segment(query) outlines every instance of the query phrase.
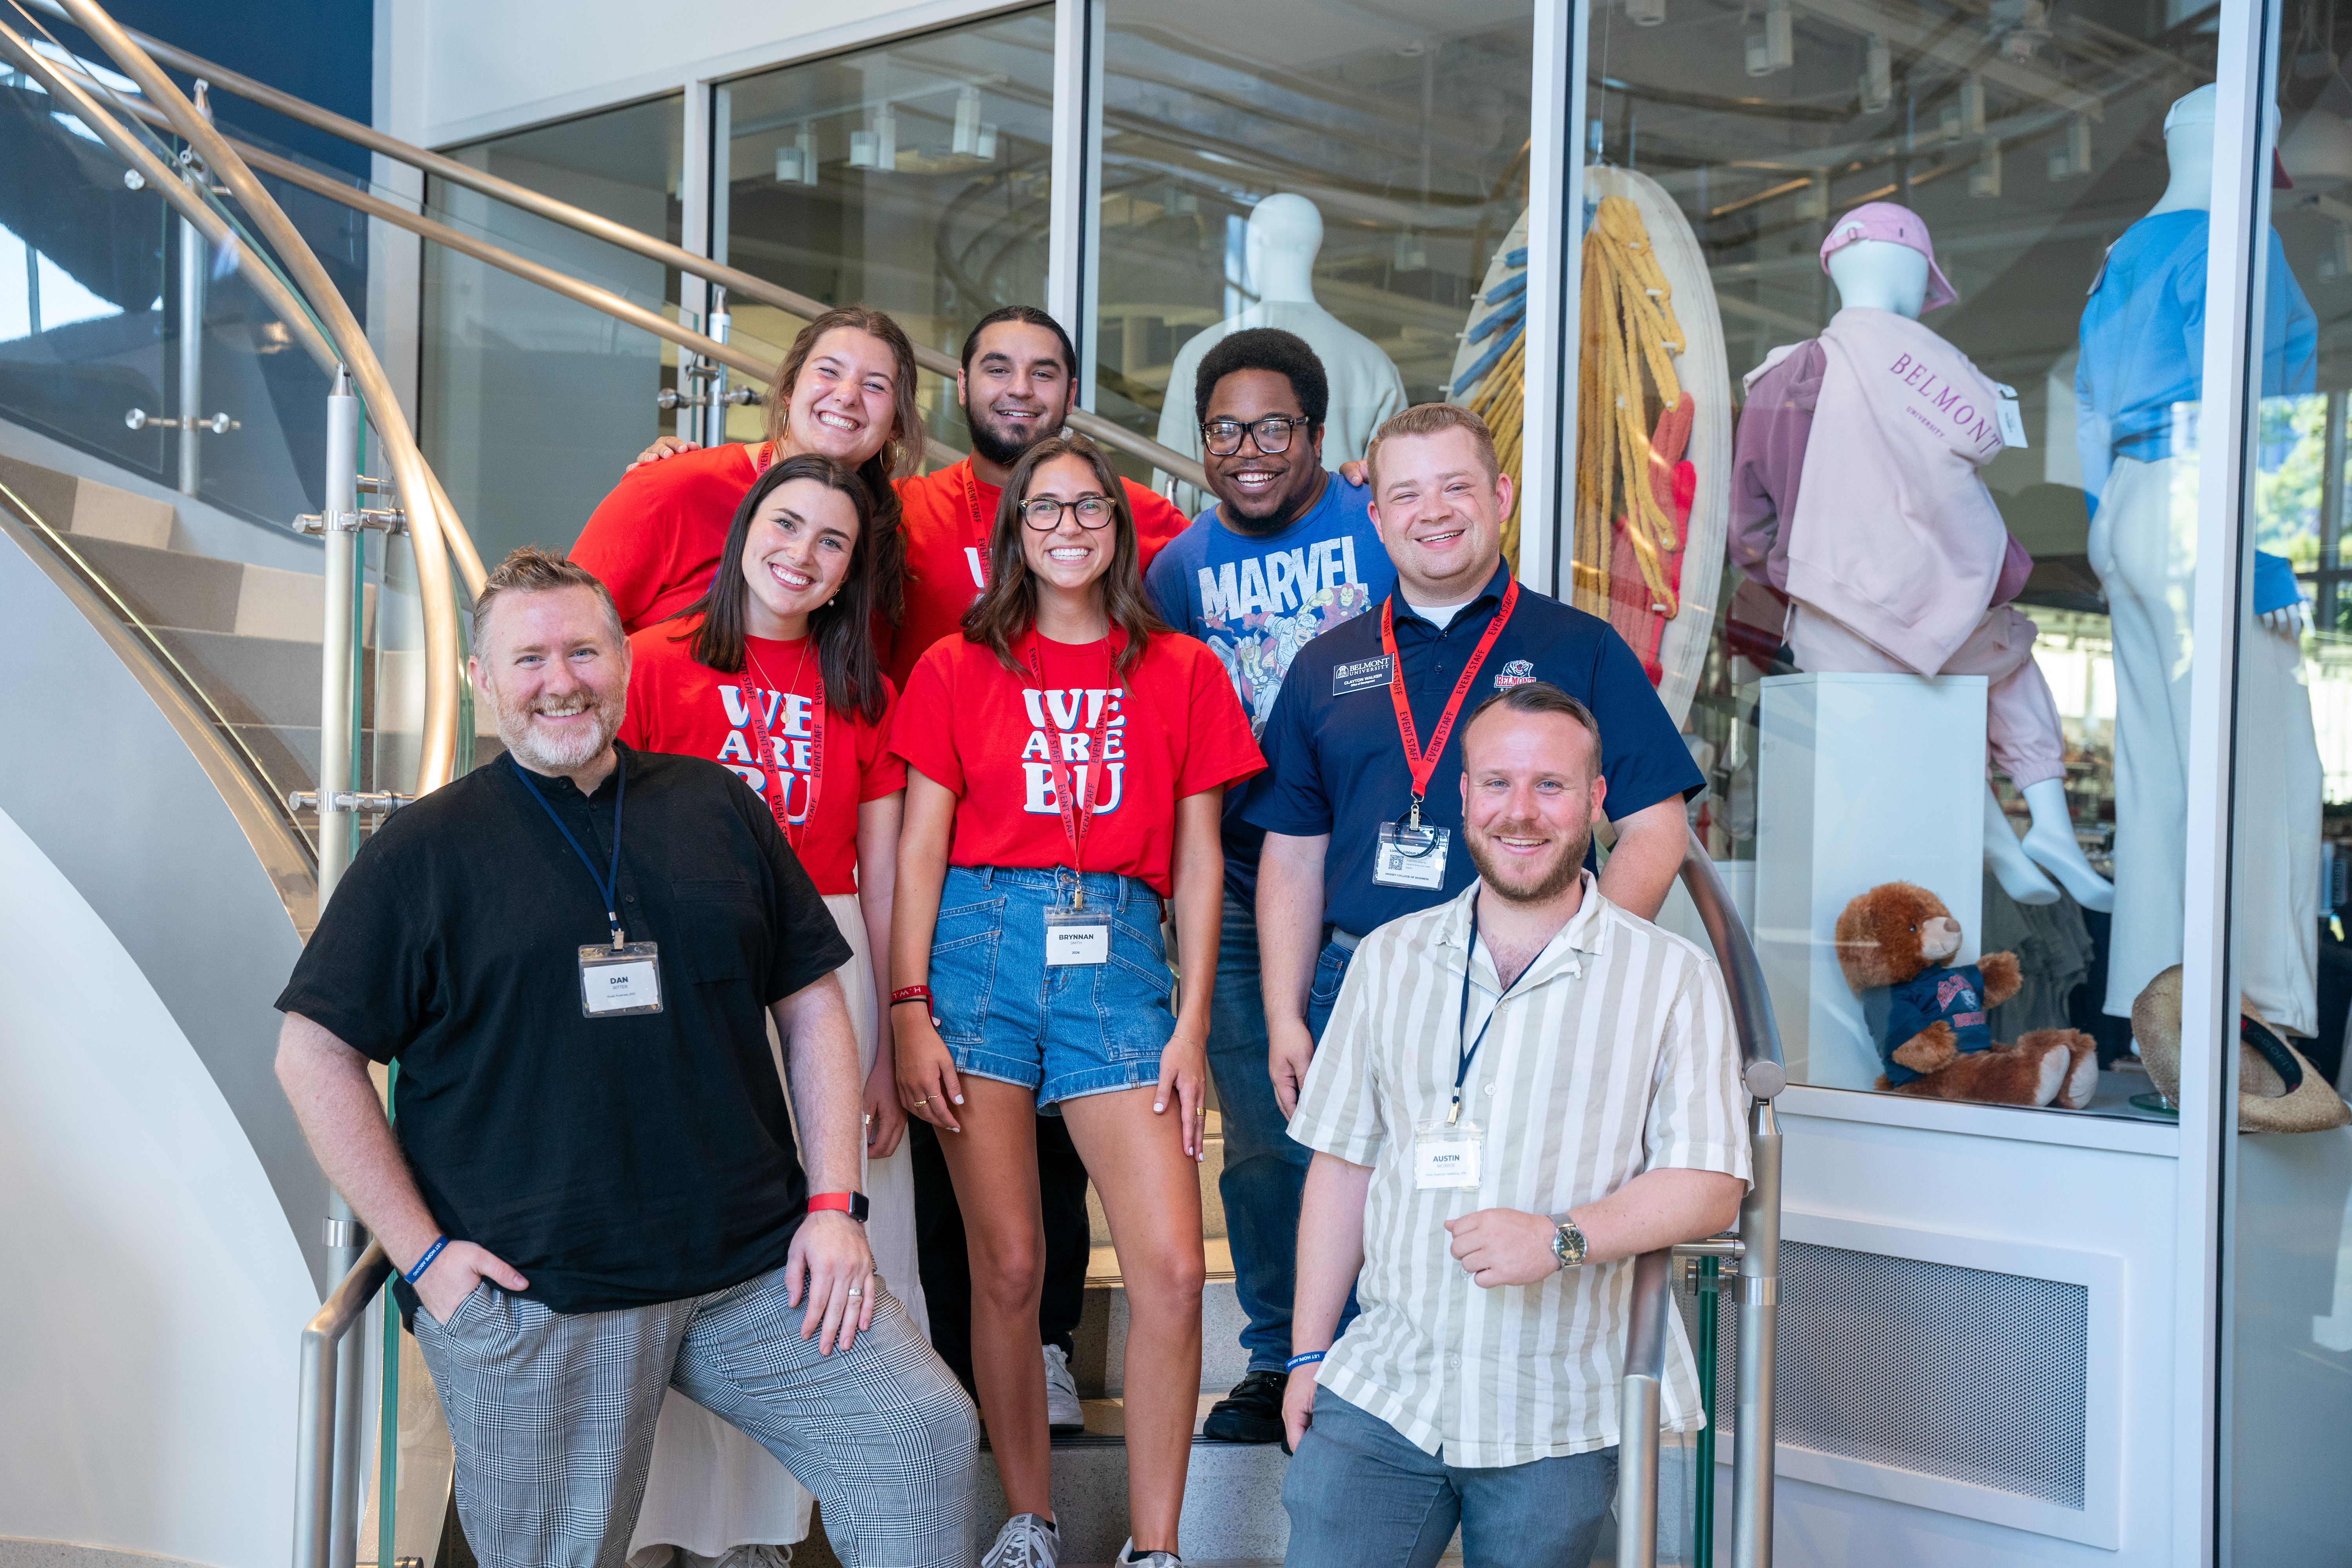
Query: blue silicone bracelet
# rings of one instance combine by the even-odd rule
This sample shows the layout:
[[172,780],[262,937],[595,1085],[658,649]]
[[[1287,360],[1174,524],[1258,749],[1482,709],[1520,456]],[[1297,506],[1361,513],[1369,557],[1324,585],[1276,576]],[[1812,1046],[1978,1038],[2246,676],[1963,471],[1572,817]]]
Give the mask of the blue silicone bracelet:
[[1286,1363],[1286,1371],[1295,1372],[1304,1367],[1325,1361],[1328,1352],[1318,1351],[1293,1356]]
[[411,1269],[403,1276],[404,1282],[414,1286],[449,1242],[446,1235],[437,1237]]

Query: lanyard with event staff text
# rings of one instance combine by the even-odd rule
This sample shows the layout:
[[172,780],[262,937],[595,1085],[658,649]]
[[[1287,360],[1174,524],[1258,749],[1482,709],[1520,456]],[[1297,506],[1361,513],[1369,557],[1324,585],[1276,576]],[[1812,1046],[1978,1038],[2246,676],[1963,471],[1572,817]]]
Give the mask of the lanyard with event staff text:
[[1408,700],[1403,669],[1393,631],[1394,592],[1382,603],[1381,630],[1383,650],[1390,662],[1389,689],[1411,774],[1412,793],[1409,829],[1417,832],[1421,829],[1421,805],[1468,689],[1514,611],[1519,587],[1515,577],[1508,579],[1496,614],[1483,635],[1455,684],[1433,732],[1427,752],[1422,752]]
[[528,771],[517,763],[514,773],[552,821],[591,875],[606,906],[613,946],[616,951],[625,946],[625,934],[617,911],[617,879],[620,856],[622,816],[625,793],[625,753],[615,750],[615,813],[610,870],[600,876],[591,857],[541,790],[530,782]]
[[[799,837],[795,839],[785,797],[789,790],[789,777],[782,760],[772,745],[766,721],[767,704],[751,694],[750,677],[756,670],[746,641],[744,671],[738,678],[746,694],[746,706],[758,747],[761,768],[774,781],[774,790],[767,795],[772,815],[790,847],[799,854],[813,826],[824,776],[824,735],[825,710],[822,667],[819,673],[819,694],[810,706],[810,771],[798,775],[805,782]],[[779,712],[786,710],[793,692],[776,692]],[[763,684],[769,680],[762,670],[758,672]],[[793,684],[796,688],[800,673],[796,667]]]
[[[1065,744],[1066,735],[1056,723],[1056,743],[1050,748],[1054,786],[1062,826],[1072,855],[1072,869],[1078,879],[1073,907],[1085,909],[1082,858],[1083,839],[1089,829],[1106,768],[1101,756],[1107,731],[1118,658],[1125,638],[1123,628],[1115,622],[1109,627],[1109,663],[1102,700],[1087,735],[1086,759],[1091,766],[1084,803],[1074,803],[1075,789]],[[1029,653],[1030,665],[1039,686],[1041,700],[1050,703],[1042,660],[1042,636],[1032,627]],[[1082,703],[1086,693],[1081,688],[1077,697]]]

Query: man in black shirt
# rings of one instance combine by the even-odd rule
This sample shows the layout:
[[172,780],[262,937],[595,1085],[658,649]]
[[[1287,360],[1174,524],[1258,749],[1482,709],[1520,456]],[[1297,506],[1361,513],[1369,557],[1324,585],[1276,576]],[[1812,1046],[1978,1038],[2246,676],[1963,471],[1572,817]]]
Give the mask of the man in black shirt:
[[[858,1053],[835,970],[850,952],[767,810],[717,763],[616,747],[629,657],[609,595],[586,571],[528,549],[502,563],[476,605],[472,676],[508,753],[391,817],[351,866],[283,994],[278,1073],[321,1165],[404,1272],[397,1291],[436,1380],[457,1452],[457,1500],[473,1552],[485,1565],[620,1564],[642,1500],[658,1409],[670,1384],[758,1439],[813,1490],[845,1564],[964,1564],[977,1426],[971,1403],[875,1274],[861,1225]],[[369,1079],[369,1061],[398,1063],[395,1141]],[[791,1108],[766,1034],[770,1015],[782,1041]]]

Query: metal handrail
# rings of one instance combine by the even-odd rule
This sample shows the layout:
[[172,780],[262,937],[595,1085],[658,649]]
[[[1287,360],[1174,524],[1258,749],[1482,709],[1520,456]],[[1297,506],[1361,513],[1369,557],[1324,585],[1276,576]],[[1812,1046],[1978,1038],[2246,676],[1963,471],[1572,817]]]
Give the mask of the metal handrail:
[[[1751,1180],[1742,1203],[1737,1238],[1712,1238],[1660,1249],[1636,1258],[1620,1402],[1620,1463],[1617,1504],[1619,1568],[1655,1568],[1660,1402],[1674,1256],[1710,1256],[1737,1262],[1739,1321],[1731,1562],[1734,1568],[1769,1568],[1772,1559],[1778,1251],[1780,1231],[1780,1137],[1771,1101],[1788,1084],[1778,1029],[1752,942],[1703,845],[1694,836],[1687,844],[1680,875],[1717,958],[1742,1058],[1742,1081],[1750,1097]],[[1694,1477],[1694,1494],[1715,1484],[1712,1474]]]
[[333,1535],[332,1479],[336,1468],[338,1363],[341,1341],[362,1317],[392,1272],[392,1265],[380,1242],[372,1242],[303,1329],[300,1342],[293,1568],[329,1568]]
[[[456,758],[459,638],[450,540],[464,531],[431,474],[398,398],[355,316],[303,238],[238,153],[95,0],[60,0],[68,16],[109,55],[238,201],[315,312],[362,399],[401,498],[413,550],[424,624],[425,697],[415,795],[426,795],[450,780]],[[467,581],[468,591],[479,592],[480,581]]]
[[[439,153],[428,151],[144,35],[124,32],[155,58],[191,76],[202,77],[215,90],[226,91],[317,130],[725,289],[729,294],[773,307],[808,321],[830,308],[816,300]],[[1200,462],[1091,412],[1074,408],[1066,420],[1068,426],[1103,444],[1136,456],[1188,485],[1205,490],[1208,482]],[[952,379],[961,367],[954,356],[922,343],[912,345],[918,366]],[[88,0],[24,0],[27,4],[68,16]],[[768,381],[772,371],[758,373],[760,380]]]

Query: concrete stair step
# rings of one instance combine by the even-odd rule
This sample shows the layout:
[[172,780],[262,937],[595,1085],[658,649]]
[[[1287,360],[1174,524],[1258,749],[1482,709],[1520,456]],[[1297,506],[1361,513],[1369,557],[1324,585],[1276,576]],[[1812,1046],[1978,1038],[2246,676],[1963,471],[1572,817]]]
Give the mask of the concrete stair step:
[[172,503],[14,458],[0,458],[0,479],[46,521],[77,536],[77,544],[91,539],[111,540],[163,550],[171,545],[177,513]]
[[[235,724],[316,730],[320,717],[320,647],[319,643],[206,630],[159,629],[159,637]],[[372,726],[375,685],[373,650],[362,650],[360,723]]]

